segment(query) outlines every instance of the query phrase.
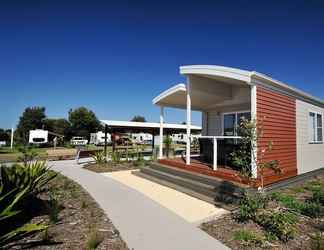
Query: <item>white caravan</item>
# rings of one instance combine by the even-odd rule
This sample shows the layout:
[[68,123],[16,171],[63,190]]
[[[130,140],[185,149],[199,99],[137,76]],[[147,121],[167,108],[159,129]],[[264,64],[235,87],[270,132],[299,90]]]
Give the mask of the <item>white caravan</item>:
[[35,130],[30,130],[29,133],[29,143],[32,144],[43,144],[48,143],[48,132],[47,130],[37,129]]
[[[104,145],[105,143],[105,133],[101,131],[100,131],[96,133],[91,133],[90,136],[90,144],[99,145]],[[111,143],[111,134],[107,133],[107,144]]]
[[152,134],[146,133],[133,133],[132,135],[131,133],[131,138],[134,143],[141,144],[151,144],[152,142],[153,137]]
[[[173,142],[179,144],[186,144],[187,134],[185,133],[181,133],[177,134],[172,134],[171,137]],[[196,134],[198,135],[192,134],[191,136],[192,140],[196,138],[198,139],[201,135],[202,134]]]
[[80,145],[86,145],[88,142],[88,140],[82,137],[76,136],[74,137],[72,137],[71,142],[70,140],[71,145],[79,146]]

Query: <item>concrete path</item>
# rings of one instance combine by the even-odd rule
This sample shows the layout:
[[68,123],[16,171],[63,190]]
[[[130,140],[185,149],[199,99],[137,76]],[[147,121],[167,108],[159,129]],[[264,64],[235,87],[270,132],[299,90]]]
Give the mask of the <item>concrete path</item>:
[[98,203],[104,210],[113,223],[120,232],[122,237],[125,241],[130,249],[139,250],[216,250],[228,249],[227,247],[198,228],[164,207],[137,191],[111,178],[83,169],[72,160],[70,161],[65,161],[49,162],[54,170],[58,171],[82,185]]
[[203,222],[211,220],[216,218],[228,212],[228,211],[183,193],[140,177],[132,174],[132,169],[128,171],[120,171],[109,173],[103,173],[104,176],[111,178],[120,182],[125,185],[138,191],[164,207],[165,207],[181,217],[187,221],[194,224],[198,226]]

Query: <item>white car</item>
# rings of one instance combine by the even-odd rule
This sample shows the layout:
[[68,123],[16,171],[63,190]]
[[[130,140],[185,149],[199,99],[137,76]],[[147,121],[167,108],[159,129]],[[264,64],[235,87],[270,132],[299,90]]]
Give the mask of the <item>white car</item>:
[[72,137],[72,139],[70,141],[71,145],[77,145],[75,146],[80,145],[86,145],[88,142],[88,140],[83,138],[84,137]]

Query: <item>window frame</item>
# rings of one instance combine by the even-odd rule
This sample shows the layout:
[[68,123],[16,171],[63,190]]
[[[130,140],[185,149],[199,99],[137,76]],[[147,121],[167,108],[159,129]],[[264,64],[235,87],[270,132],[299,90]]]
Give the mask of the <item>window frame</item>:
[[[307,115],[308,123],[307,122],[308,130],[308,143],[311,144],[323,144],[323,113],[322,113],[318,111],[312,110],[308,110],[308,117]],[[314,115],[315,128],[311,128],[309,127],[310,123],[310,114],[313,113]],[[315,136],[315,142],[314,140],[310,140],[310,129],[314,129],[316,131],[313,131]],[[318,139],[318,129],[321,129],[322,131],[322,139],[320,142]],[[318,127],[318,121],[317,116],[320,115],[321,117],[321,127]]]
[[224,125],[225,115],[233,115],[234,113],[235,117],[234,132],[234,136],[237,136],[237,130],[236,128],[237,124],[238,114],[246,113],[250,113],[251,115],[251,110],[242,110],[238,111],[228,112],[223,112],[222,115],[221,123],[222,129],[222,136],[224,136]]

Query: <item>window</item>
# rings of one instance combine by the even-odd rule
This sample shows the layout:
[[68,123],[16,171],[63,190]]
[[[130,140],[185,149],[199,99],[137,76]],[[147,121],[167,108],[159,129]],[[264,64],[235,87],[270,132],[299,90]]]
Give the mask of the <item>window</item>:
[[236,128],[240,125],[241,119],[245,118],[246,119],[250,120],[251,118],[251,113],[249,112],[240,112],[236,113],[224,114],[224,121],[223,126],[224,136],[237,136],[237,130]]
[[317,113],[313,112],[309,112],[309,142],[312,143],[321,143],[323,140],[323,127],[322,114]]

